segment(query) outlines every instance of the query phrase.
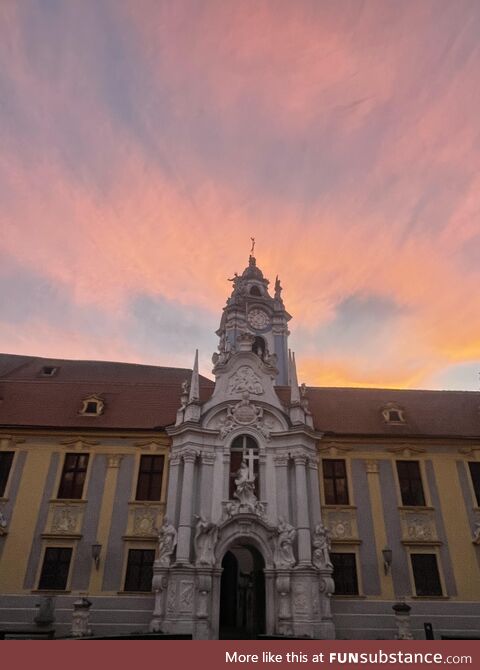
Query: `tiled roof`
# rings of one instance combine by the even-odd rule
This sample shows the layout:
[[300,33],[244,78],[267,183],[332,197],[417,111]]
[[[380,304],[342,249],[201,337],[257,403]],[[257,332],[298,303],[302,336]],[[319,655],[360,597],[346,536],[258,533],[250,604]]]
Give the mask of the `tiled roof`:
[[[0,354],[0,426],[23,426],[116,429],[154,429],[175,423],[176,411],[180,405],[181,383],[191,377],[191,369],[93,361],[77,361],[39,358]],[[104,413],[99,416],[79,415],[83,399],[92,394],[100,395],[105,402]],[[200,394],[202,402],[212,394],[213,382],[204,377],[200,377]],[[41,371],[45,367],[59,368],[53,377],[42,376]]]
[[[480,437],[480,392],[466,391],[403,390],[359,388],[324,388],[314,387],[308,389],[309,407],[313,415],[316,428],[326,433],[402,436],[440,436]],[[404,410],[405,423],[386,423],[381,411],[390,404]]]
[[[189,369],[120,363],[50,359],[0,354],[0,426],[20,426],[149,430],[173,424],[180,404],[181,383],[192,375]],[[367,435],[457,437],[480,438],[480,392],[309,387],[307,394],[316,429],[331,435]],[[95,394],[105,400],[105,412],[99,416],[86,416],[78,414],[84,398]],[[405,424],[386,423],[381,411],[390,404],[404,410]],[[202,402],[210,397],[214,384],[210,379],[200,377],[200,393]],[[277,387],[277,394],[287,407],[290,395],[288,387]],[[52,377],[40,375],[43,367],[56,367],[57,371]]]

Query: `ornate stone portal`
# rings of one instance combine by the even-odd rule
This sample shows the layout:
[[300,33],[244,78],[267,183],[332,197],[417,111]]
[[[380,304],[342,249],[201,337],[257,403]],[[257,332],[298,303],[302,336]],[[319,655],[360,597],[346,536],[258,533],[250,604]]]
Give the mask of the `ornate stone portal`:
[[[160,531],[153,581],[156,602],[150,629],[167,633],[187,633],[198,639],[214,639],[226,635],[225,626],[241,628],[242,637],[260,633],[330,639],[336,637],[329,604],[333,590],[332,567],[329,556],[329,534],[320,517],[316,447],[319,436],[313,429],[304,386],[302,392],[297,383],[294,355],[289,355],[287,344],[289,316],[281,298],[278,278],[273,299],[267,292],[268,283],[252,258],[243,274],[233,278],[233,291],[224,311],[218,333],[220,344],[213,358],[216,385],[211,399],[200,403],[198,369],[196,362],[191,381],[178,390],[181,398],[176,425],[168,429],[172,442],[166,516]],[[282,405],[274,387],[277,381],[282,384],[291,379],[290,407]],[[237,612],[225,619],[224,603]]]

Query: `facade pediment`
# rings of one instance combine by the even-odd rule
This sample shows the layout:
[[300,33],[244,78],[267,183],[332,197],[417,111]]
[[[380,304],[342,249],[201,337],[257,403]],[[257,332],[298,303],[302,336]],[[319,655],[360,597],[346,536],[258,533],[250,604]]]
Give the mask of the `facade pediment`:
[[232,402],[226,401],[211,409],[203,420],[203,426],[210,430],[218,430],[222,439],[235,431],[243,429],[255,429],[268,440],[271,434],[288,428],[286,417],[278,410],[262,402],[255,402],[256,398],[251,398],[246,391],[240,400]]
[[240,352],[232,356],[226,365],[217,373],[215,390],[212,396],[203,407],[203,412],[207,412],[211,408],[226,401],[240,401],[247,392],[250,397],[268,404],[282,411],[282,406],[279,399],[274,390],[275,371],[271,366],[267,365],[252,351]]

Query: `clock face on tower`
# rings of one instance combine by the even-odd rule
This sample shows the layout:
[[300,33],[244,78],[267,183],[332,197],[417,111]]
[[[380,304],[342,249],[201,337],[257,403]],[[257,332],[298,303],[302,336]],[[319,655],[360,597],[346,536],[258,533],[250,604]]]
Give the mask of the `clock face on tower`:
[[269,324],[269,316],[263,309],[255,308],[250,310],[247,317],[248,321],[252,328],[257,329],[257,330],[266,328]]

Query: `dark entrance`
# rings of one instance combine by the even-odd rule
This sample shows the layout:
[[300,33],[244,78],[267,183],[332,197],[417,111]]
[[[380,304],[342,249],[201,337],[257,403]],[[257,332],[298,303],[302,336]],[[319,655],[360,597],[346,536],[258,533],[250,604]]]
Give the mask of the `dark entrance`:
[[242,545],[235,545],[226,552],[222,562],[223,573],[221,579],[220,613],[219,639],[251,639],[265,632],[265,594],[264,561],[259,551],[252,546]]

